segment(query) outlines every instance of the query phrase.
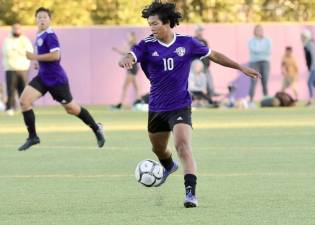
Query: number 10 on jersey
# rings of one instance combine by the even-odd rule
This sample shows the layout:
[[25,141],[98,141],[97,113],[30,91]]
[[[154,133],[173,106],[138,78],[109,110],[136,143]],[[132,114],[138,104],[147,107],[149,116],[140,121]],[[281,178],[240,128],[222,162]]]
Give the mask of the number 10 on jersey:
[[174,69],[174,62],[173,58],[166,58],[168,59],[163,58],[164,67],[164,71],[170,71]]

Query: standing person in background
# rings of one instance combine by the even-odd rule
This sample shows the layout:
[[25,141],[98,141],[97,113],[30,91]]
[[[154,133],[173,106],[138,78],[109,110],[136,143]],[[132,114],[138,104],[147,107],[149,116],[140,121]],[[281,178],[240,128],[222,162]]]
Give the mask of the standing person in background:
[[314,101],[314,96],[313,89],[315,85],[315,44],[313,40],[312,39],[312,35],[310,31],[308,30],[304,30],[301,35],[302,43],[303,41],[305,55],[306,61],[307,66],[310,74],[309,77],[308,81],[309,99],[307,103],[306,102],[306,106],[311,106]]
[[13,115],[16,107],[15,98],[16,98],[15,93],[17,90],[19,97],[20,97],[25,87],[28,77],[28,71],[30,67],[30,61],[26,57],[26,52],[33,52],[32,42],[24,35],[22,33],[20,24],[16,23],[12,25],[11,31],[8,37],[4,41],[2,51],[3,49],[3,64],[5,72],[6,81],[7,95],[6,111],[8,115]]
[[[127,71],[126,75],[122,89],[122,92],[120,100],[118,104],[112,107],[120,110],[125,99],[127,94],[127,90],[130,84],[132,84],[134,88],[136,95],[136,100],[133,104],[141,103],[139,91],[139,86],[136,79],[136,76],[138,72],[138,65],[134,64],[131,69],[127,69]],[[131,31],[128,35],[128,40],[127,44],[126,49],[122,50],[115,47],[113,47],[113,50],[117,52],[122,55],[122,56],[127,54],[137,43],[137,39],[135,33]]]
[[5,102],[4,98],[3,87],[2,83],[0,83],[0,112],[1,112],[5,110],[5,106],[4,102]]
[[[204,66],[204,74],[206,75],[207,83],[207,95],[211,98],[216,95],[215,89],[213,81],[213,77],[211,72],[210,69],[210,60],[209,58],[205,58],[201,60]],[[198,25],[195,30],[195,36],[194,38],[198,40],[203,44],[208,47],[209,47],[208,42],[204,39],[203,34],[204,28],[200,25]]]
[[[257,70],[262,76],[262,80],[261,78],[262,83],[263,95],[266,96],[268,95],[268,82],[270,67],[271,43],[270,39],[264,36],[264,32],[262,26],[260,25],[256,25],[254,29],[254,36],[249,42],[250,63],[250,67],[253,69]],[[249,92],[250,100],[250,107],[254,107],[253,100],[254,98],[257,81],[258,80],[252,79],[250,88]]]
[[289,88],[292,88],[292,90],[296,101],[298,98],[298,96],[297,91],[295,86],[298,75],[298,67],[295,59],[293,56],[292,51],[292,47],[288,46],[289,47],[286,47],[285,53],[282,59],[282,64],[281,69],[283,77],[283,85],[281,91],[282,92]]

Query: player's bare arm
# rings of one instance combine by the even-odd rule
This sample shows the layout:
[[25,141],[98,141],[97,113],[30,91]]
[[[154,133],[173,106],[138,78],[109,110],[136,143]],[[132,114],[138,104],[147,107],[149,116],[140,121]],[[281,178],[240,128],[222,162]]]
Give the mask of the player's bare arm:
[[134,63],[135,65],[135,62],[136,64],[135,59],[133,55],[129,53],[130,54],[128,54],[122,58],[119,62],[119,66],[126,69],[131,69]]
[[38,55],[30,52],[26,52],[26,56],[29,60],[44,61],[56,61],[60,59],[60,52],[58,51],[53,51],[55,52],[51,52],[46,54],[42,54]]
[[249,77],[257,79],[259,78],[260,80],[261,76],[260,73],[254,70],[244,66],[242,66],[236,62],[232,60],[223,54],[212,50],[210,56],[209,55],[210,60],[216,63],[226,67],[233,68],[239,70]]

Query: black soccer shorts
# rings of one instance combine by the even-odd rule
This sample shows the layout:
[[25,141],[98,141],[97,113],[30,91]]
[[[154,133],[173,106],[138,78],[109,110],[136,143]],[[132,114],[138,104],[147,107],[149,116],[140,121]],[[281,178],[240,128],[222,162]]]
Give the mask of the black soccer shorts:
[[172,131],[174,126],[179,123],[183,123],[192,126],[191,109],[190,107],[185,107],[187,108],[184,108],[172,111],[162,112],[150,112],[149,110],[148,121],[148,131],[151,133],[163,132],[167,132]]
[[69,84],[62,85],[51,87],[46,86],[38,75],[30,81],[29,85],[31,86],[41,93],[43,96],[48,92],[50,93],[54,100],[62,104],[66,104],[70,103],[73,99],[72,94],[71,95]]

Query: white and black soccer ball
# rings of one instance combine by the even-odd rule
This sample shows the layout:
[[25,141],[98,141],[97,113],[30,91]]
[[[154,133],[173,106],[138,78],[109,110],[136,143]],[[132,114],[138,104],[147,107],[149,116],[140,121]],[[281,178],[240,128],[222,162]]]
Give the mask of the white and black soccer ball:
[[153,187],[157,185],[161,182],[163,175],[164,168],[159,163],[155,161],[150,159],[146,159],[139,162],[136,167],[135,172],[135,177],[138,182],[147,187]]

